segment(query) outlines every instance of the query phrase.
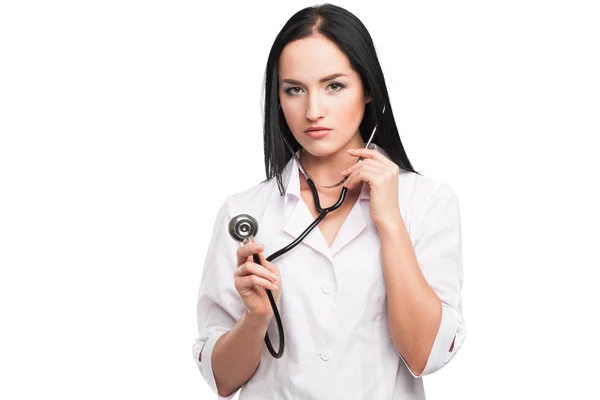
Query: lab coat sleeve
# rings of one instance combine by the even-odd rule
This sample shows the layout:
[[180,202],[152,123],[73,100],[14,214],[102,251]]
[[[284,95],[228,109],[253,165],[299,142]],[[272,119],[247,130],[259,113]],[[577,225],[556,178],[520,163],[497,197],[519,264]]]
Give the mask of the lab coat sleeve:
[[[227,198],[218,212],[213,228],[213,234],[206,255],[197,301],[197,313],[198,335],[192,348],[193,357],[204,379],[220,400],[232,399],[237,390],[228,397],[219,396],[212,368],[212,352],[216,342],[222,335],[232,329],[243,313],[245,307],[234,285],[234,274],[237,262],[236,250],[240,245],[231,238],[228,232],[228,227],[230,216],[228,206]],[[202,350],[202,361],[198,360]]]
[[[465,323],[462,314],[461,288],[463,279],[462,262],[462,241],[460,211],[457,197],[450,187],[444,183],[439,183],[430,195],[426,198],[419,214],[417,232],[414,244],[414,248],[417,260],[426,280],[441,300],[442,306],[441,322],[424,370],[420,375],[416,375],[404,361],[412,375],[416,378],[431,374],[437,371],[447,364],[455,355],[461,347],[466,335]],[[453,350],[449,351],[453,340],[455,340]]]

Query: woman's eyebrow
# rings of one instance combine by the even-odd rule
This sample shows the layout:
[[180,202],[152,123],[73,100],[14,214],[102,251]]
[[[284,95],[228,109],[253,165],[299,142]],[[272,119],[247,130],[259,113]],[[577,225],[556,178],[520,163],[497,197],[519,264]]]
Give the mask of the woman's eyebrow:
[[[340,73],[335,73],[324,77],[319,80],[319,83],[323,83],[330,80],[334,79],[340,76],[347,76],[346,74]],[[283,78],[282,83],[286,83],[303,85],[303,83],[299,81],[291,79],[284,79]]]

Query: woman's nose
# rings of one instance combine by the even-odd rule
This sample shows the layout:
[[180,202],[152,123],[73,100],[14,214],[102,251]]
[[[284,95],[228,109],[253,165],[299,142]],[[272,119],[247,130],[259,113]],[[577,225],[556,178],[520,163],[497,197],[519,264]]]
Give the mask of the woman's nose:
[[324,112],[323,109],[322,101],[316,95],[309,99],[307,106],[306,113],[306,118],[309,120],[317,120],[322,117]]

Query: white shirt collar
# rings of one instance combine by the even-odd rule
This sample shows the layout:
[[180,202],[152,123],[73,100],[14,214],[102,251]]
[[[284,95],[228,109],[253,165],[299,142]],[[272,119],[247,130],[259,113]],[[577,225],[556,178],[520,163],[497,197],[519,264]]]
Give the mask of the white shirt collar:
[[[282,179],[285,186],[284,201],[284,205],[287,205],[289,196],[293,196],[299,199],[300,197],[300,181],[299,176],[300,172],[296,158],[292,156],[285,168],[282,174]],[[365,199],[370,201],[370,188],[367,183],[363,182],[362,189],[358,199],[359,200]],[[389,158],[387,154],[383,149],[383,148],[374,143],[371,143],[377,151]],[[299,157],[301,150],[300,148],[295,155]],[[290,172],[294,171],[294,173]]]

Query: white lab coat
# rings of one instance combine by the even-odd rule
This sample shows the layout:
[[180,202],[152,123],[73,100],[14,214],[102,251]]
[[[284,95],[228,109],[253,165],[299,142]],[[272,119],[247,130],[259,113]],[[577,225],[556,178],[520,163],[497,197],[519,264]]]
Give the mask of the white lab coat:
[[[364,182],[360,196],[329,248],[318,226],[294,249],[273,261],[280,268],[282,285],[278,307],[285,332],[285,348],[282,358],[274,360],[264,344],[258,369],[240,390],[240,400],[261,399],[425,399],[422,376],[433,373],[447,364],[461,347],[466,333],[461,304],[462,270],[461,227],[457,197],[448,184],[407,171],[399,171],[398,196],[400,211],[414,247],[417,259],[426,279],[442,301],[442,321],[425,369],[418,378],[409,368],[393,344],[388,325],[385,285],[382,270],[378,230],[369,216],[369,186]],[[237,243],[228,234],[228,222],[236,215],[246,213],[256,218],[259,224],[256,242],[264,245],[266,257],[292,242],[314,220],[300,195],[299,168],[292,156],[282,176],[287,193],[281,197],[275,178],[244,191],[228,196],[218,212],[206,257],[198,298],[197,315],[199,334],[193,346],[193,356],[204,378],[216,395],[217,391],[211,363],[212,350],[218,338],[233,327],[243,314],[245,307],[234,287]],[[270,340],[277,351],[279,342],[276,323],[273,317],[268,329]],[[382,147],[374,146],[378,151],[387,156]],[[197,361],[203,345],[202,362]],[[448,351],[455,336],[453,352]]]

